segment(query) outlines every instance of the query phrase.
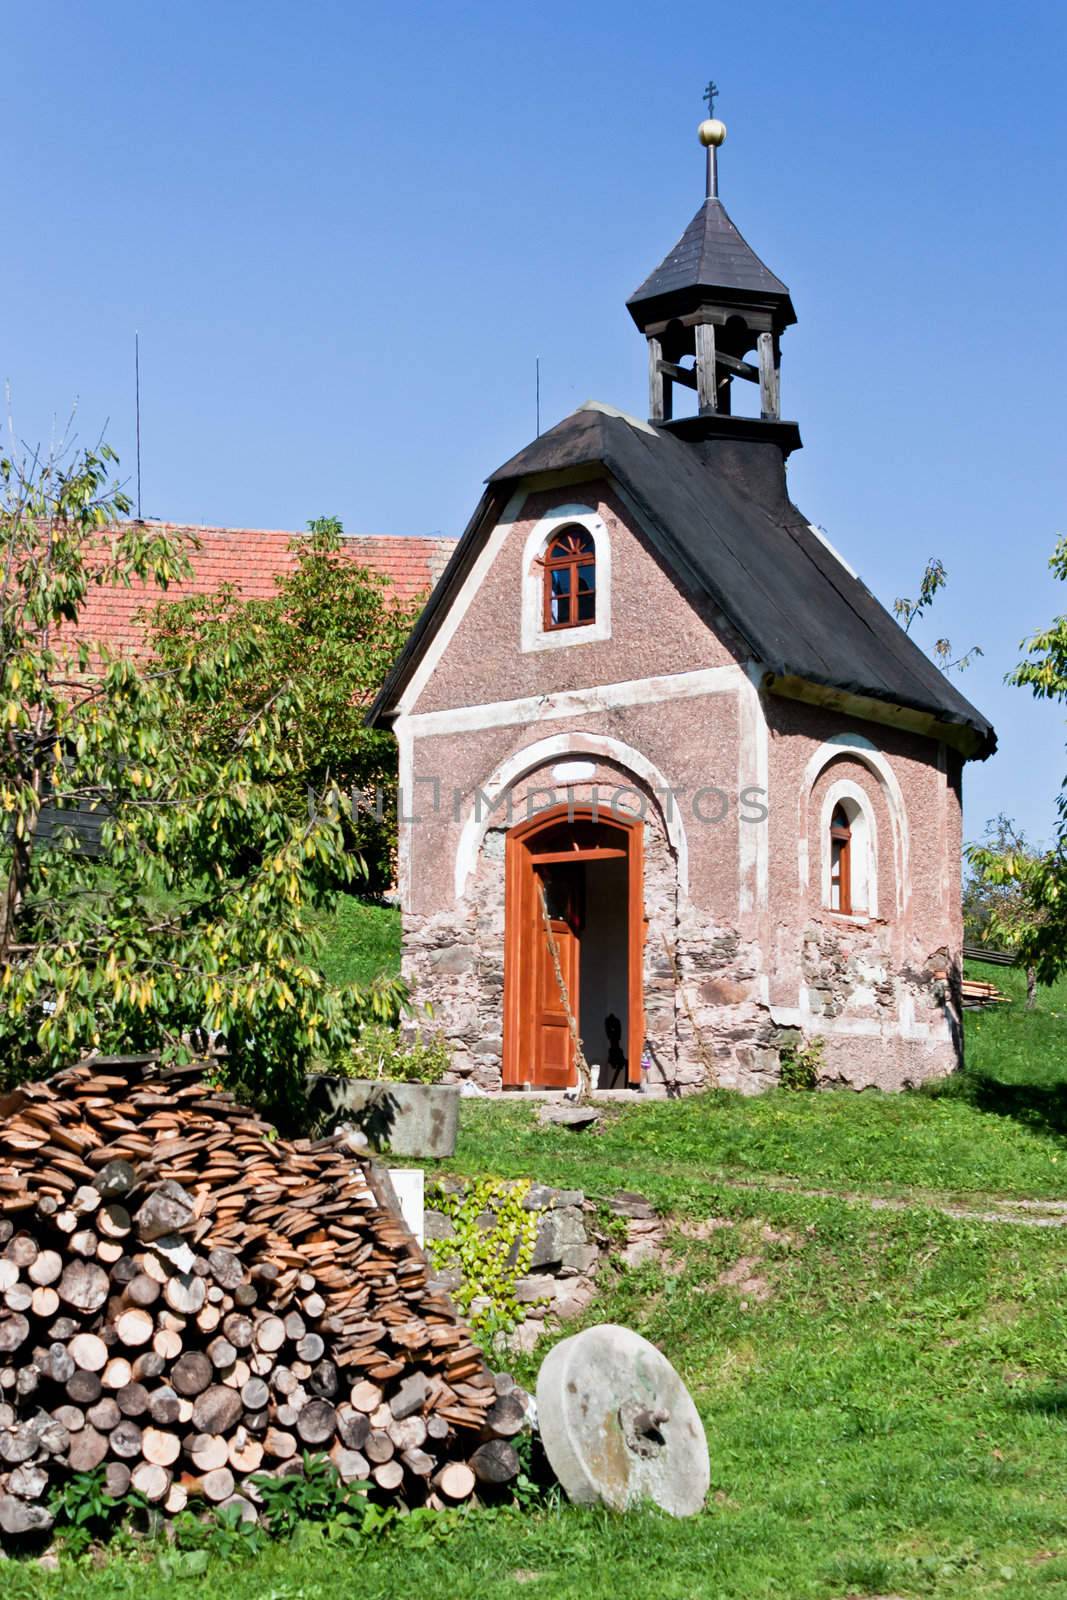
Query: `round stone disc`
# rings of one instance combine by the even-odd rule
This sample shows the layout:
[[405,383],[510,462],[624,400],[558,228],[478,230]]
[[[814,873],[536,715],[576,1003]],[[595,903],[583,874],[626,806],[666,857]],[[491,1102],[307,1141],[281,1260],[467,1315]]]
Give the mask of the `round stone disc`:
[[681,1378],[660,1351],[643,1337],[621,1326],[605,1324],[578,1333],[555,1346],[541,1366],[536,1392],[539,1426],[547,1458],[569,1499],[577,1503],[603,1503],[619,1512],[649,1500],[676,1517],[695,1514],[702,1508],[710,1481],[709,1451],[699,1414]]

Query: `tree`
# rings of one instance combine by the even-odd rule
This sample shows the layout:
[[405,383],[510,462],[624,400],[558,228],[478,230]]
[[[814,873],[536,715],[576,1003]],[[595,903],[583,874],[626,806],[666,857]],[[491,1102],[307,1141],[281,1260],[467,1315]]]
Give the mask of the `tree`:
[[[329,790],[314,815],[295,819],[287,802],[294,772],[289,750],[308,712],[298,685],[287,680],[248,705],[245,721],[210,741],[202,732],[231,704],[235,685],[255,677],[261,642],[247,635],[146,668],[78,634],[83,605],[92,587],[153,579],[164,587],[188,572],[188,555],[171,534],[123,519],[131,507],[110,479],[116,457],[105,445],[79,454],[61,448],[52,459],[0,459],[0,801],[6,821],[0,872],[0,1072],[7,1081],[51,1071],[93,1050],[186,1053],[205,1035],[217,1037],[227,1052],[224,1071],[275,1108],[293,1102],[312,1058],[332,1059],[349,1048],[364,1017],[393,1015],[399,988],[331,990],[313,964],[314,914],[362,872],[362,861],[346,849],[340,796]],[[92,844],[78,823],[88,814],[99,826]]]
[[[987,823],[981,843],[967,848],[971,869],[963,888],[964,937],[971,942],[1012,951],[1018,948],[1023,934],[1043,920],[1043,909],[1033,903],[1023,868],[1032,868],[1040,859],[1040,852],[1033,847],[1012,820],[1001,814]],[[1036,1003],[1037,974],[1033,964],[1026,964],[1027,1010],[1033,1009]]]
[[310,535],[294,541],[295,566],[276,580],[276,595],[265,601],[245,601],[230,584],[212,594],[158,603],[150,618],[150,640],[162,663],[169,666],[229,646],[239,648],[243,659],[229,675],[226,691],[208,703],[198,699],[187,707],[187,729],[220,757],[253,711],[284,685],[291,685],[302,699],[303,717],[291,727],[290,770],[277,786],[292,819],[307,816],[309,803],[333,787],[345,792],[350,802],[342,824],[348,849],[359,851],[368,866],[368,888],[381,890],[392,881],[395,840],[396,744],[391,734],[365,727],[365,713],[411,629],[417,609],[396,604],[386,580],[343,554],[341,521],[325,517],[309,523]]
[[[988,921],[992,935],[1012,944],[1026,966],[1034,966],[1038,980],[1050,985],[1067,964],[1067,790],[1062,789],[1057,801],[1056,838],[1050,850],[1034,853],[1023,843],[1009,841],[1004,849],[979,844],[968,847],[968,859],[989,883],[1006,891],[1014,885],[1023,898],[1024,912],[1019,918],[994,912]],[[1067,617],[1060,616],[1047,628],[1023,643],[1027,656],[1008,677],[1008,682],[1029,687],[1038,698],[1067,699]],[[1059,539],[1049,563],[1057,578],[1067,579],[1067,539]]]
[[[943,563],[937,557],[931,557],[926,564],[920,583],[918,597],[914,600],[899,596],[894,602],[894,613],[903,625],[905,633],[910,633],[913,623],[921,619],[930,608],[938,592],[947,585],[948,575]],[[965,670],[974,658],[983,654],[981,647],[976,645],[954,660],[950,641],[946,637],[934,640],[933,655],[942,672]]]

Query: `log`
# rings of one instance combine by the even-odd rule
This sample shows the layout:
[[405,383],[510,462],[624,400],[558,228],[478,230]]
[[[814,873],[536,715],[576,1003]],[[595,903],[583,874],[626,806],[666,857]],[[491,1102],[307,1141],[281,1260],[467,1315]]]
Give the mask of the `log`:
[[181,1449],[179,1437],[173,1432],[151,1426],[144,1429],[141,1441],[141,1448],[145,1461],[160,1467],[170,1467],[177,1460]]
[[199,1434],[193,1440],[188,1452],[191,1460],[201,1473],[212,1471],[224,1466],[228,1460],[229,1447],[226,1439],[220,1435]]
[[11,1355],[22,1347],[29,1335],[30,1325],[26,1317],[17,1311],[0,1317],[0,1355]]
[[164,1426],[177,1422],[180,1415],[180,1402],[176,1391],[168,1385],[159,1388],[149,1395],[147,1407],[148,1413],[154,1423],[160,1426]]
[[186,1509],[188,1502],[188,1490],[183,1483],[172,1482],[163,1505],[164,1511],[171,1516],[176,1516]]
[[199,1351],[186,1351],[174,1364],[170,1374],[171,1383],[178,1394],[192,1398],[201,1394],[212,1384],[214,1375],[212,1365],[207,1355]]
[[452,1462],[442,1468],[433,1481],[440,1494],[449,1501],[458,1502],[467,1499],[473,1493],[476,1481],[474,1471],[463,1462]]
[[222,1384],[214,1384],[195,1400],[192,1421],[197,1432],[207,1434],[222,1434],[237,1426],[243,1410],[240,1394]]
[[37,1500],[43,1496],[48,1486],[48,1473],[44,1466],[31,1462],[26,1462],[14,1468],[8,1477],[7,1486],[10,1493],[24,1500]]
[[108,1359],[107,1345],[98,1335],[91,1333],[78,1333],[70,1341],[67,1347],[69,1355],[78,1369],[88,1373],[99,1373],[103,1371]]
[[237,1350],[246,1350],[252,1346],[254,1335],[254,1324],[251,1318],[235,1311],[223,1319],[222,1330],[225,1337]]
[[10,1537],[17,1538],[32,1534],[41,1534],[51,1529],[53,1522],[52,1514],[42,1505],[28,1503],[0,1490],[0,1529]]
[[61,1276],[63,1268],[62,1256],[55,1250],[47,1249],[40,1251],[28,1268],[27,1275],[33,1284],[39,1286],[53,1285]]
[[255,1412],[264,1409],[269,1404],[270,1392],[267,1384],[261,1377],[250,1377],[240,1390],[241,1401],[246,1410]]
[[131,1419],[122,1418],[110,1433],[109,1446],[112,1453],[122,1459],[134,1459],[142,1455],[143,1433],[139,1425]]
[[120,1314],[114,1324],[119,1341],[129,1349],[137,1349],[149,1343],[155,1331],[155,1326],[152,1316],[145,1310],[134,1307]]
[[115,1400],[123,1416],[133,1418],[141,1417],[148,1411],[149,1397],[148,1391],[143,1384],[137,1381],[131,1381],[116,1392]]
[[263,1461],[264,1447],[259,1441],[252,1438],[240,1439],[240,1430],[229,1446],[229,1464],[234,1471],[244,1474],[250,1474],[258,1471]]
[[391,1460],[374,1467],[371,1476],[378,1487],[388,1492],[395,1491],[403,1481],[404,1469],[401,1461]]
[[124,1357],[112,1357],[106,1364],[101,1374],[102,1383],[105,1389],[116,1390],[122,1389],[132,1381],[132,1370],[130,1362]]
[[214,1248],[209,1254],[207,1259],[209,1269],[216,1283],[223,1289],[232,1290],[239,1286],[244,1280],[244,1269],[239,1257],[230,1250],[222,1248]]
[[215,1503],[226,1500],[234,1491],[234,1480],[232,1472],[228,1467],[222,1466],[205,1474],[200,1483],[200,1491],[206,1499]]
[[366,1481],[370,1474],[370,1467],[366,1459],[358,1450],[346,1448],[340,1444],[335,1444],[330,1451],[330,1459],[342,1481],[346,1483]]
[[164,1500],[170,1490],[172,1479],[171,1474],[166,1467],[142,1460],[133,1470],[131,1477],[131,1487],[140,1493],[152,1505]]
[[498,1437],[509,1438],[521,1433],[526,1425],[526,1409],[523,1397],[518,1391],[512,1391],[498,1397],[485,1419],[485,1428]]
[[92,1471],[103,1462],[108,1452],[108,1439],[91,1426],[87,1426],[71,1436],[68,1460],[71,1471],[77,1473]]
[[122,1414],[114,1398],[108,1396],[102,1398],[86,1411],[86,1419],[88,1423],[102,1433],[110,1433],[122,1419]]
[[58,1309],[59,1299],[57,1291],[52,1286],[39,1286],[33,1290],[31,1298],[31,1308],[35,1316],[44,1319],[51,1318]]
[[164,1360],[153,1348],[141,1352],[132,1363],[132,1374],[135,1381],[146,1382],[159,1378],[164,1372],[166,1364]]
[[140,1270],[129,1282],[126,1287],[126,1296],[134,1307],[147,1308],[155,1304],[161,1293],[161,1284],[147,1273]]
[[96,1219],[96,1226],[99,1233],[107,1239],[116,1240],[124,1239],[130,1234],[132,1226],[130,1215],[125,1206],[116,1201],[110,1201],[101,1207]]
[[520,1461],[515,1448],[504,1440],[496,1439],[480,1445],[473,1453],[470,1459],[470,1465],[479,1482],[491,1485],[501,1485],[510,1482],[519,1475]]
[[387,1432],[397,1451],[402,1453],[408,1450],[420,1448],[425,1443],[427,1435],[426,1425],[421,1416],[411,1415],[398,1421],[394,1420],[387,1427]]
[[109,1281],[105,1270],[93,1262],[79,1260],[67,1263],[59,1281],[58,1294],[63,1303],[83,1313],[97,1312],[104,1304],[109,1294]]
[[366,1414],[358,1411],[350,1405],[343,1405],[336,1410],[338,1436],[343,1446],[350,1450],[356,1451],[361,1450],[371,1431],[370,1420]]
[[390,1460],[395,1453],[395,1448],[388,1434],[383,1430],[373,1430],[369,1434],[363,1446],[363,1452],[372,1463],[380,1464]]
[[406,1469],[416,1477],[429,1478],[433,1472],[437,1464],[433,1457],[420,1448],[413,1448],[404,1451],[401,1458]]
[[165,1361],[171,1361],[178,1357],[182,1349],[183,1342],[179,1331],[167,1328],[160,1328],[153,1337],[153,1350]]
[[297,1450],[297,1441],[293,1434],[276,1427],[270,1426],[266,1431],[263,1442],[265,1453],[276,1459],[285,1460],[294,1456]]
[[285,1325],[282,1319],[273,1315],[267,1315],[256,1323],[254,1337],[254,1342],[259,1351],[270,1354],[280,1350],[286,1339]]
[[53,1418],[70,1433],[80,1431],[85,1425],[85,1415],[82,1408],[74,1404],[60,1404],[53,1409],[52,1414]]
[[189,1195],[174,1181],[165,1181],[145,1200],[135,1215],[134,1222],[138,1236],[145,1242],[151,1242],[173,1233],[180,1233],[193,1222],[194,1205]]
[[383,1392],[378,1385],[368,1380],[362,1380],[353,1387],[350,1397],[352,1406],[356,1409],[369,1414],[375,1411],[382,1402]]
[[310,1448],[318,1448],[327,1443],[334,1435],[336,1428],[336,1413],[334,1407],[324,1399],[311,1399],[300,1410],[297,1420],[297,1432],[301,1440]]
[[164,1297],[171,1310],[178,1315],[184,1317],[195,1315],[204,1304],[206,1296],[206,1287],[202,1279],[190,1273],[180,1273],[168,1279],[163,1290]]
[[226,1369],[231,1367],[236,1359],[237,1353],[235,1348],[225,1336],[220,1336],[213,1339],[207,1346],[207,1353],[215,1369]]
[[130,1487],[131,1475],[130,1469],[124,1461],[109,1461],[105,1467],[105,1487],[107,1491],[113,1498],[120,1499],[128,1493]]
[[[98,1373],[85,1369],[75,1370],[65,1386],[67,1396],[74,1405],[84,1406],[93,1404],[100,1396],[102,1388]],[[106,1361],[106,1347],[102,1356]]]

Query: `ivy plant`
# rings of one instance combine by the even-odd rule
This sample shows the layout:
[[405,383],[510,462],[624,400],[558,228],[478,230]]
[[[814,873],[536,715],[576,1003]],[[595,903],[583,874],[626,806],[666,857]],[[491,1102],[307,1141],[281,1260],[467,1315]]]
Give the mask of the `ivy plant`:
[[453,1237],[428,1242],[432,1259],[437,1270],[458,1267],[463,1277],[459,1286],[452,1296],[475,1332],[487,1337],[513,1329],[523,1318],[525,1308],[516,1300],[516,1283],[531,1270],[541,1209],[529,1209],[524,1205],[532,1181],[485,1177],[473,1180],[459,1192],[437,1182],[428,1188],[427,1205],[448,1217],[454,1227]]

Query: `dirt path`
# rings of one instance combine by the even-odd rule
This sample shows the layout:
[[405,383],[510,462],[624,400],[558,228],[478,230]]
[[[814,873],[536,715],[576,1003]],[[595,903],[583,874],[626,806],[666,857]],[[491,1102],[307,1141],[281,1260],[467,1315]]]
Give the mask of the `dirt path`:
[[954,1201],[935,1191],[912,1190],[907,1196],[874,1195],[855,1190],[806,1187],[789,1178],[768,1175],[751,1179],[733,1179],[720,1176],[712,1180],[723,1187],[748,1191],[770,1189],[810,1198],[833,1199],[878,1210],[904,1211],[915,1208],[932,1210],[957,1220],[1051,1228],[1067,1227],[1067,1200],[1011,1198],[982,1195],[973,1196],[966,1202]]

